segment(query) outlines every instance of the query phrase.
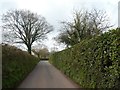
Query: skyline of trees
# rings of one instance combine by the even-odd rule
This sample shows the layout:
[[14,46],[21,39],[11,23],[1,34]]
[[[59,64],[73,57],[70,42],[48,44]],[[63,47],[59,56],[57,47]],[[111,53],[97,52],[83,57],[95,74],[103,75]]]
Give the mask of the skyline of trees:
[[[26,45],[29,53],[31,54],[32,47],[34,42],[38,41],[40,42],[46,38],[46,34],[47,34],[53,30],[53,26],[52,26],[47,22],[45,18],[41,16],[36,13],[33,13],[28,10],[17,10],[13,11],[11,10],[9,11],[3,15],[2,19],[3,23],[3,31],[8,30],[7,33],[3,34],[4,40],[5,41],[7,41],[9,44],[9,40],[16,43],[22,44],[22,43]],[[71,21],[62,21],[62,27],[60,33],[57,37],[54,37],[57,42],[59,45],[62,43],[68,47],[74,45],[78,43],[82,40],[88,38],[90,38],[94,36],[102,34],[102,33],[111,27],[113,26],[111,25],[110,25],[109,21],[105,12],[100,10],[94,9],[90,11],[75,11],[73,15],[73,20]],[[53,48],[56,46],[52,47]],[[12,31],[14,32],[11,32]],[[6,40],[5,39],[6,37]]]

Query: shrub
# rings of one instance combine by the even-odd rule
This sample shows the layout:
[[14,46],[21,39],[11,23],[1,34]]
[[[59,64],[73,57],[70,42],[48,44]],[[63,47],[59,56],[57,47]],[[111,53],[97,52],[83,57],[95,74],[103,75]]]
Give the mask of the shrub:
[[37,58],[31,55],[30,55],[26,52],[16,48],[17,47],[6,45],[2,45],[2,88],[13,88],[17,87],[20,83],[28,74],[35,66],[39,61]]
[[119,88],[120,86],[120,29],[118,28],[115,30],[110,30],[110,31],[105,33],[100,36],[98,36],[88,40],[84,40],[78,44],[68,49],[55,53],[54,54],[50,56],[50,62],[55,66],[62,71],[68,76],[83,87],[84,88]]

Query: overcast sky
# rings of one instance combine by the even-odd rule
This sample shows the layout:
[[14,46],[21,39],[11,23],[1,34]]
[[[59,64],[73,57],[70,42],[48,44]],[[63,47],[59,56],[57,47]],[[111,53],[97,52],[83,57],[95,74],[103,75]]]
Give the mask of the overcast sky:
[[[7,11],[7,10],[16,9],[26,9],[39,14],[45,17],[46,19],[50,24],[54,26],[54,32],[50,33],[48,37],[48,39],[45,43],[49,48],[49,49],[54,46],[55,42],[56,41],[51,40],[54,36],[58,35],[58,34],[60,23],[59,23],[60,21],[69,20],[72,18],[72,14],[74,10],[89,9],[95,8],[101,10],[105,10],[110,20],[111,24],[116,25],[113,27],[117,27],[118,25],[118,1],[120,0],[0,0],[0,17],[1,19],[1,15]],[[0,23],[1,25],[1,21]]]

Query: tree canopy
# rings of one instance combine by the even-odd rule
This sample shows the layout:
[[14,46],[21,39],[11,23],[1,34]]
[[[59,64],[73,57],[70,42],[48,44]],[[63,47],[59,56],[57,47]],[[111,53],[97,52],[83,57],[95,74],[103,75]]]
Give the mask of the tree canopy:
[[106,13],[104,11],[100,10],[92,9],[94,10],[89,11],[85,10],[87,11],[75,11],[73,18],[73,20],[71,21],[65,21],[61,22],[62,24],[61,32],[60,35],[55,38],[59,43],[63,43],[68,46],[70,46],[74,45],[78,43],[82,40],[88,38],[90,38],[94,36],[99,35],[101,34],[109,28],[111,27],[111,26],[107,17]]
[[8,42],[9,41],[13,41],[18,43],[22,43],[26,45],[28,49],[28,51],[31,55],[31,47],[34,42],[39,41],[40,41],[46,38],[46,34],[47,34],[53,30],[53,27],[47,22],[45,18],[40,15],[39,15],[36,13],[32,13],[31,11],[27,10],[14,10],[12,11],[12,10],[5,13],[7,14],[4,14],[2,18],[3,26],[3,31],[5,31],[5,34],[3,36],[4,40]]

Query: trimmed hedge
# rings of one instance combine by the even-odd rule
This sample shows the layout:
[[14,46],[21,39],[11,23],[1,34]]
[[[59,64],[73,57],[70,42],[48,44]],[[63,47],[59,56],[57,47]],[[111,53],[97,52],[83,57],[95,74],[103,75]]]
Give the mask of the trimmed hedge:
[[39,61],[38,58],[34,57],[35,56],[30,55],[26,52],[16,48],[17,47],[6,45],[2,45],[2,87],[3,89],[8,88],[13,88],[17,87],[20,83],[28,74],[29,73],[30,73]]
[[120,86],[120,29],[118,28],[115,30],[111,30],[101,35],[88,40],[84,40],[80,43],[68,49],[55,53],[54,54],[50,56],[50,62],[59,69],[72,79],[79,84],[84,88],[119,88]]

